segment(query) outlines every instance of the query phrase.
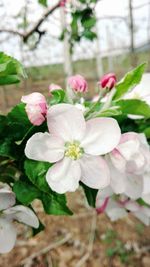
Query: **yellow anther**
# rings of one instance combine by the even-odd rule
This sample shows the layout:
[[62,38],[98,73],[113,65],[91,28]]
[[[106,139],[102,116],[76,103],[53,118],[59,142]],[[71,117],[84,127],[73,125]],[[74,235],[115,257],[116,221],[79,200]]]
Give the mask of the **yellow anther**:
[[69,157],[74,160],[80,159],[82,157],[83,153],[84,152],[82,146],[81,148],[79,142],[76,141],[71,143],[66,143],[66,149],[65,156],[68,157]]

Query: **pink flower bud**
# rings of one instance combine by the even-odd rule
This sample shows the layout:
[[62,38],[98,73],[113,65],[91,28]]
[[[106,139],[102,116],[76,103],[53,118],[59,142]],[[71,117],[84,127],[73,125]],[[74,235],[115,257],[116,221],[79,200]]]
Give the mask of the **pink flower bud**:
[[67,0],[61,0],[59,4],[59,6],[64,7],[65,7]]
[[37,92],[35,92],[25,96],[22,96],[21,101],[26,104],[26,107],[25,107],[28,117],[30,121],[33,125],[37,125],[37,126],[42,124],[45,120],[47,112],[47,105],[45,97],[41,94]]
[[87,92],[88,90],[88,86],[86,81],[83,76],[79,75],[74,75],[76,76],[72,76],[68,79],[68,83],[69,85],[72,89],[73,90],[76,92],[81,93]]
[[55,84],[50,84],[49,87],[49,92],[51,92],[57,90],[62,90],[62,89],[59,85]]
[[107,88],[111,90],[115,85],[116,83],[117,78],[116,80],[116,75],[114,73],[110,73],[105,75],[101,78],[100,83],[101,87],[103,88]]

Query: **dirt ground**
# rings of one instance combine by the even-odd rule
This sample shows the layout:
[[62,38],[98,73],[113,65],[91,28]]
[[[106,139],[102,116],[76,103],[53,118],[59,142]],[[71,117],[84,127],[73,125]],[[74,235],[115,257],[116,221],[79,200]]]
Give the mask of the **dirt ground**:
[[[31,235],[30,229],[25,226],[16,224],[18,232],[18,239],[15,247],[9,254],[1,255],[0,258],[0,267],[81,267],[139,267],[150,267],[150,228],[144,226],[137,220],[131,216],[128,217],[115,223],[111,223],[109,219],[104,215],[99,215],[97,216],[94,210],[88,207],[83,193],[80,188],[77,192],[68,194],[68,204],[71,210],[74,211],[74,215],[69,217],[63,216],[55,216],[45,215],[42,207],[39,201],[35,201],[33,204],[41,220],[46,226],[45,230],[34,237],[29,238]],[[0,110],[4,112],[20,101],[22,95],[31,92],[30,88],[32,87],[32,91],[48,92],[47,90],[49,83],[49,81],[35,83],[33,84],[29,81],[27,85],[23,84],[21,88],[26,87],[24,90],[16,87],[10,88],[0,88]]]
[[[105,215],[96,215],[95,211],[87,206],[82,190],[81,189],[74,193],[68,194],[68,203],[70,208],[74,211],[74,215],[69,217],[61,216],[53,216],[45,215],[39,201],[34,201],[34,206],[41,220],[47,228],[45,230],[34,237],[29,238],[31,233],[26,226],[21,226],[16,224],[18,231],[18,239],[15,247],[9,254],[1,255],[0,260],[0,266],[5,267],[17,267],[21,266],[28,267],[81,267],[122,267],[126,266],[131,267],[150,267],[150,227],[145,227],[137,220],[130,216],[113,224]],[[117,251],[114,254],[113,251]]]

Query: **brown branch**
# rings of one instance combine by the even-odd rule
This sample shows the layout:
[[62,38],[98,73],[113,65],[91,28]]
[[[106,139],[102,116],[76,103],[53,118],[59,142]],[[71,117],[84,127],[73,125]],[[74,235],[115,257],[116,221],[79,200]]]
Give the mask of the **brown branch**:
[[59,7],[60,7],[60,1],[50,9],[48,8],[43,15],[33,26],[30,30],[25,33],[21,33],[21,32],[15,30],[5,29],[0,29],[0,32],[4,32],[14,34],[19,36],[24,40],[22,41],[27,42],[28,38],[35,32],[40,33],[40,32],[39,28],[41,24],[45,21],[46,18],[50,15]]

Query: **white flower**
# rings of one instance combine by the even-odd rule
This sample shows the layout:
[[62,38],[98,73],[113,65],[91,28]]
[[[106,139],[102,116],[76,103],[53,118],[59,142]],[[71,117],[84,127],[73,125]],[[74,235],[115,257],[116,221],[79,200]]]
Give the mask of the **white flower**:
[[98,213],[103,213],[104,211],[107,215],[111,220],[111,221],[115,221],[128,215],[125,209],[122,204],[116,201],[111,198],[113,195],[114,194],[110,186],[102,190],[99,190],[96,197],[96,209]]
[[144,196],[146,198],[150,200],[150,187],[148,186],[150,183],[149,169],[150,167],[150,151],[149,146],[144,135],[130,132],[132,133],[127,133],[122,135],[119,145],[110,153],[106,157],[107,162],[109,166],[111,175],[110,184],[115,194],[119,194],[123,193],[132,199],[137,199]]
[[150,73],[145,73],[143,76],[141,81],[139,85],[138,85],[130,92],[125,95],[125,99],[139,99],[145,101],[149,106],[150,104]]
[[17,233],[15,228],[13,224],[13,220],[16,220],[22,223],[24,223],[32,227],[37,228],[38,228],[39,224],[38,218],[36,216],[32,210],[28,208],[21,205],[13,206],[15,203],[15,194],[7,187],[8,188],[5,187],[0,189],[0,253],[6,253],[10,251],[14,246],[16,241],[16,237]]
[[132,213],[132,215],[139,219],[141,221],[146,225],[149,226],[150,224],[150,208],[143,206],[140,205],[136,202],[132,200],[129,200],[126,196],[122,195],[121,194],[117,201],[117,198],[116,200],[112,198],[113,194],[111,187],[107,187],[107,188],[98,191],[96,199],[96,209],[98,213],[100,213],[105,212],[107,216],[112,220],[110,221],[117,221],[117,220],[125,217],[128,215],[128,211]]
[[113,150],[119,142],[121,134],[117,121],[111,118],[98,118],[92,119],[86,122],[83,115],[82,111],[81,111],[72,105],[68,104],[58,104],[50,108],[47,115],[48,127],[50,133],[36,133],[29,139],[26,145],[25,153],[28,158],[35,160],[44,161],[53,163],[56,162],[48,171],[46,175],[46,179],[50,187],[55,191],[59,193],[64,193],[68,191],[75,191],[78,187],[80,180],[88,186],[92,188],[104,188],[110,183],[110,176],[106,161],[99,155],[103,155]]
[[[150,105],[150,73],[145,73],[145,75],[144,73],[141,81],[140,84],[135,87],[132,91],[125,94],[124,99],[136,99],[144,101],[149,105]],[[143,117],[144,116],[136,115],[128,115],[129,118],[134,119],[142,119]]]

